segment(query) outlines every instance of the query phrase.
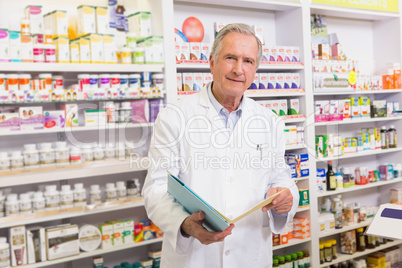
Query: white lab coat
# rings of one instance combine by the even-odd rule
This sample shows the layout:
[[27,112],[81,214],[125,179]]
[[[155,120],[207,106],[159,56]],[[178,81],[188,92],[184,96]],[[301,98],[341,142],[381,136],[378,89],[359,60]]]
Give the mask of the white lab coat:
[[[154,164],[148,171],[143,190],[146,210],[150,219],[164,231],[161,265],[162,268],[199,268],[272,267],[272,232],[280,233],[286,223],[292,219],[298,206],[299,197],[297,188],[290,177],[289,167],[285,165],[283,156],[285,149],[283,136],[284,122],[265,107],[244,96],[242,114],[230,136],[225,132],[225,128],[216,110],[209,100],[206,87],[201,92],[187,97],[176,106],[167,106],[159,115],[155,123],[149,156]],[[269,187],[290,186],[294,202],[292,209],[286,217],[273,216],[271,212],[257,211],[236,223],[232,233],[221,242],[203,246],[197,239],[183,237],[180,231],[180,225],[189,214],[167,193],[167,170],[177,176],[207,202],[228,218],[235,218],[263,200]],[[277,166],[268,166],[272,158],[277,162]],[[257,150],[257,146],[263,149]]]

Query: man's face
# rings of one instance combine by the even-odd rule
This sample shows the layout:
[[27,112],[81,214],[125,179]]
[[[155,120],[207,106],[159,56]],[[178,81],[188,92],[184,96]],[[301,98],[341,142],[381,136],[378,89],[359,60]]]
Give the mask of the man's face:
[[229,33],[222,39],[222,48],[217,57],[216,62],[210,56],[210,66],[214,81],[213,88],[215,93],[237,97],[242,96],[243,92],[250,86],[256,73],[258,48],[257,42],[254,36],[237,33]]

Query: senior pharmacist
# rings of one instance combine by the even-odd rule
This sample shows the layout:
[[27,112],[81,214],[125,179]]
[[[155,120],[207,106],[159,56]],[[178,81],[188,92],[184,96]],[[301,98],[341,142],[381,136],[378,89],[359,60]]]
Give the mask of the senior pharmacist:
[[[298,202],[298,191],[290,177],[290,171],[284,160],[285,143],[283,138],[284,122],[270,111],[243,95],[252,82],[262,55],[262,45],[250,27],[244,24],[230,24],[223,28],[216,37],[211,51],[210,64],[213,81],[196,94],[187,97],[176,106],[168,106],[159,115],[154,126],[154,132],[149,153],[153,166],[149,169],[143,188],[143,194],[148,217],[165,232],[162,250],[161,267],[168,268],[263,267],[272,267],[272,232],[280,233],[284,227],[294,216]],[[201,225],[205,214],[201,211],[191,215],[167,193],[167,170],[179,178],[207,202],[224,215],[232,219],[242,214],[256,204],[285,187],[289,188],[274,199],[273,203],[251,214],[220,232],[209,232]]]

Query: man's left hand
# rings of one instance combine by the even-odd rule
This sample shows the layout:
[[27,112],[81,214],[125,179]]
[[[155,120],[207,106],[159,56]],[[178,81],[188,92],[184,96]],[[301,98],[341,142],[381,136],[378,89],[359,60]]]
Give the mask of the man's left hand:
[[[293,204],[293,197],[289,189],[283,192],[276,197],[274,199],[271,204],[268,205],[263,207],[261,211],[265,212],[269,210],[272,209],[278,214],[284,214],[288,213],[291,209]],[[284,189],[284,187],[273,187],[275,188],[270,188],[267,193],[267,197],[271,196]]]

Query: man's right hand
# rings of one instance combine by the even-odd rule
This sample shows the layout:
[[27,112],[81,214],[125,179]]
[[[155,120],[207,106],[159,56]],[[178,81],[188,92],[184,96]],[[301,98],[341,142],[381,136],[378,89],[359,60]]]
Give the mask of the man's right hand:
[[234,224],[230,224],[228,228],[221,232],[211,232],[207,230],[202,226],[202,222],[205,216],[205,213],[201,211],[202,212],[196,212],[186,218],[182,223],[181,228],[182,232],[199,240],[202,244],[207,245],[217,242],[222,242],[225,238],[227,236],[231,234],[233,227],[234,229]]

